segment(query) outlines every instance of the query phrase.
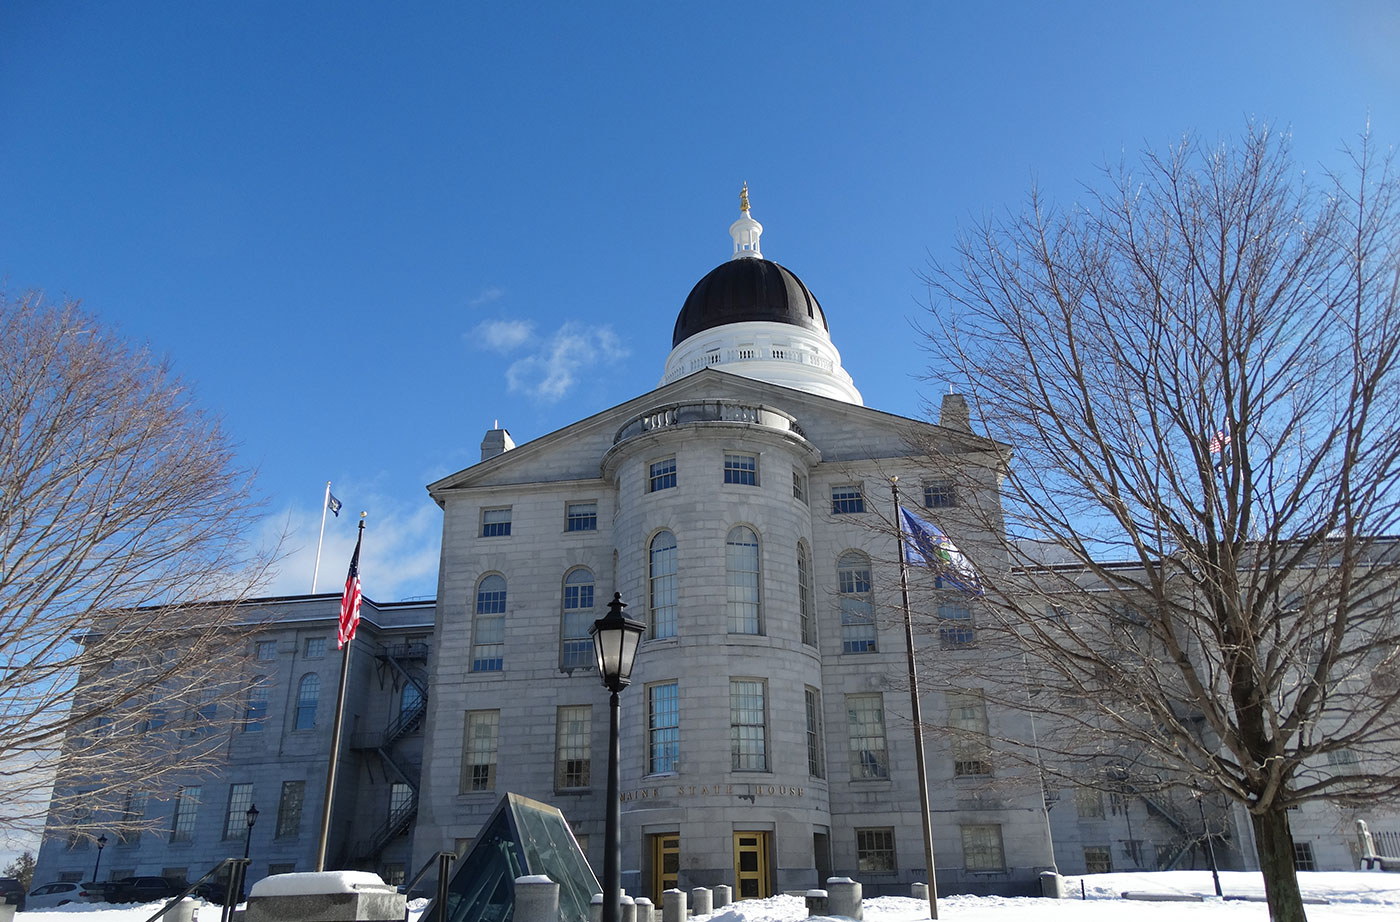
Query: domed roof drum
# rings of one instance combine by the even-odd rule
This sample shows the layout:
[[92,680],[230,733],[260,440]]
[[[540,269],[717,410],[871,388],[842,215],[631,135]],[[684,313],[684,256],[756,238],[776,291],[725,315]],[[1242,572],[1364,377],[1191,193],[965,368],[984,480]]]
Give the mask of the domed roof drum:
[[731,260],[713,269],[694,286],[678,315],[673,334],[673,348],[698,332],[723,325],[751,321],[777,322],[803,327],[829,335],[826,319],[819,303],[802,281],[788,269],[774,262],[759,258],[742,258]]

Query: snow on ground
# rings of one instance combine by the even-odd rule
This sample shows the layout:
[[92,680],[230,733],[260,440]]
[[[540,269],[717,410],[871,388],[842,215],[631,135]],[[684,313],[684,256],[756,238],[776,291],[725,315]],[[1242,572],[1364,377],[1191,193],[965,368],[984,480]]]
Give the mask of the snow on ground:
[[[1118,922],[1130,918],[1134,922],[1268,922],[1267,908],[1263,902],[1223,901],[1215,898],[1209,871],[1175,871],[1105,874],[1066,878],[1066,892],[1071,898],[1060,900],[949,895],[939,899],[939,919],[957,922]],[[1400,874],[1353,872],[1306,872],[1298,874],[1305,898],[1327,899],[1328,904],[1307,906],[1309,922],[1377,922],[1400,919]],[[778,896],[763,900],[753,900],[728,906],[710,915],[693,917],[693,922],[798,922],[806,918],[805,901],[800,897]],[[17,913],[15,922],[145,922],[159,904],[114,908],[99,904],[72,904],[58,909]],[[867,898],[863,905],[864,922],[915,922],[928,918],[928,903],[904,897]],[[1222,888],[1227,896],[1263,897],[1262,877],[1256,872],[1221,872]],[[1120,897],[1123,891],[1206,896],[1203,903],[1126,901]],[[426,901],[416,901],[410,919],[419,922]],[[205,921],[218,918],[218,907],[210,906],[201,915]]]

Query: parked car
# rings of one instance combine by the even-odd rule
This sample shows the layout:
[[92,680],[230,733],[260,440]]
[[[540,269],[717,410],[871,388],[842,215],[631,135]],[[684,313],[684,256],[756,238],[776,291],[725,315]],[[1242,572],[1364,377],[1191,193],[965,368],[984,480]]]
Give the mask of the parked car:
[[156,876],[131,876],[90,886],[101,886],[103,895],[103,901],[111,903],[141,903],[167,899],[183,892],[189,886],[184,881]]
[[70,903],[92,902],[101,898],[103,892],[88,885],[71,882],[55,882],[41,885],[31,889],[26,899],[26,908],[30,910],[54,908]]
[[26,908],[26,896],[24,888],[18,879],[13,877],[0,877],[0,897],[10,904],[16,905],[20,911]]

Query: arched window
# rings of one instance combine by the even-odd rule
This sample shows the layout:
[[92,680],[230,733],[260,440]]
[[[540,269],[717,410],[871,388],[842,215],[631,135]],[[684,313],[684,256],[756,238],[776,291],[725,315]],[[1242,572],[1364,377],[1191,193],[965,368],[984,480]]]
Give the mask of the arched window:
[[655,638],[671,637],[676,635],[678,618],[677,580],[677,546],[675,536],[670,531],[662,531],[655,535],[651,542],[649,564],[650,600],[650,637]]
[[586,568],[580,567],[569,571],[564,580],[561,633],[561,666],[566,669],[587,668],[593,665],[593,643],[589,631],[595,619],[594,606],[594,575]]
[[299,684],[294,729],[299,730],[305,730],[314,729],[319,697],[320,681],[319,676],[313,673],[308,673],[302,677]]
[[841,613],[843,653],[876,652],[876,633],[871,582],[870,560],[865,554],[855,551],[848,551],[839,557],[837,566],[839,604]]
[[744,526],[736,526],[730,530],[726,542],[727,609],[729,634],[762,634],[760,603],[760,573],[758,537],[753,530]]
[[472,671],[501,671],[503,667],[504,630],[507,594],[506,580],[498,574],[491,574],[481,579],[477,589],[473,630]]
[[810,554],[804,540],[797,543],[797,570],[799,597],[800,638],[803,644],[816,646],[816,623]]
[[423,702],[423,694],[415,682],[406,680],[401,692],[399,714],[401,719],[407,718],[420,708]]

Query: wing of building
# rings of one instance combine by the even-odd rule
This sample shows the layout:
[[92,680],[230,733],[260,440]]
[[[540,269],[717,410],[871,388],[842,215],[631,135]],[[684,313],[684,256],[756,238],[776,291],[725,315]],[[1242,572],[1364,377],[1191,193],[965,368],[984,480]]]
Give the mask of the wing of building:
[[[739,898],[814,887],[833,874],[858,878],[870,896],[926,879],[894,535],[891,478],[898,477],[907,503],[931,507],[966,552],[992,543],[959,508],[995,506],[1008,447],[973,435],[963,398],[947,396],[937,425],[869,409],[842,365],[822,305],[795,273],[765,258],[746,197],[732,227],[733,257],[705,275],[682,302],[657,389],[517,447],[503,428],[486,433],[480,462],[427,487],[444,512],[438,599],[396,607],[367,602],[347,723],[347,760],[332,829],[331,864],[366,867],[400,881],[440,850],[462,850],[507,790],[559,806],[595,862],[602,856],[608,704],[594,667],[589,628],[616,592],[647,629],[622,706],[622,862],[626,891],[658,901],[666,888],[730,884]],[[1183,857],[1197,831],[1191,820],[1142,800],[1044,796],[1040,781],[980,755],[976,734],[1029,738],[1034,729],[992,711],[965,679],[977,655],[975,606],[951,588],[944,609],[953,623],[927,635],[925,722],[959,728],[959,739],[931,730],[927,744],[937,876],[941,891],[1026,893],[1042,872],[1148,868]],[[274,870],[308,870],[314,859],[335,679],[334,596],[265,602],[266,698],[231,730],[227,777],[199,781],[162,806],[166,832],[112,846],[105,865],[128,873],[197,872],[243,849],[242,810],[256,800],[269,818],[252,831],[253,881]],[[87,874],[91,856],[57,833],[44,846],[39,865],[53,879]],[[960,687],[938,682],[942,663],[955,661]],[[832,315],[836,327],[863,320],[849,308]],[[930,469],[929,444],[950,469]]]

